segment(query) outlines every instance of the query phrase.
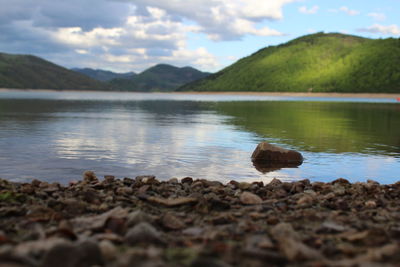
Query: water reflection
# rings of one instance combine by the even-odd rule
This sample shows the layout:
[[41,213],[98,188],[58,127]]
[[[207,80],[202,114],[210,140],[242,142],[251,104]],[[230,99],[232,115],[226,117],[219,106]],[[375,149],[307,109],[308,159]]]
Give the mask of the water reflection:
[[313,152],[336,153],[358,153],[399,157],[400,153],[400,104],[342,103],[318,102],[247,102],[231,103],[215,103],[214,108],[221,114],[231,116],[228,123],[236,125],[243,130],[253,132],[262,137],[275,140],[279,143],[286,144],[297,150]]
[[257,162],[253,161],[252,163],[256,170],[260,172],[261,173],[266,174],[270,172],[278,171],[284,168],[297,168],[302,164],[293,164],[283,163],[261,162]]
[[[121,177],[132,177],[143,174],[153,174],[162,179],[188,176],[226,181],[233,179],[246,181],[259,180],[266,182],[274,178],[288,180],[308,178],[316,180],[329,180],[344,176],[352,181],[374,179],[384,182],[392,182],[398,179],[396,172],[400,166],[400,120],[398,104],[294,102],[214,102],[182,101],[178,99],[156,100],[151,94],[149,99],[106,99],[103,94],[100,99],[82,100],[73,99],[63,100],[46,95],[47,99],[19,98],[0,99],[0,177],[17,180],[28,180],[34,178],[65,182],[79,177],[84,170],[93,169],[99,176],[111,174]],[[253,166],[249,156],[260,141],[268,141],[286,148],[301,151],[305,158],[304,164],[297,168],[282,166]]]

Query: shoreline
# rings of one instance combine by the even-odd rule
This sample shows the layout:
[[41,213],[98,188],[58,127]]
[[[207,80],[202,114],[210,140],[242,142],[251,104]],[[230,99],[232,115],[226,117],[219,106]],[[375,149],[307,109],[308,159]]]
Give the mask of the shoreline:
[[400,93],[333,93],[322,93],[315,92],[311,93],[305,92],[238,92],[234,91],[214,92],[209,92],[205,91],[197,92],[192,91],[188,92],[144,92],[122,91],[103,91],[81,90],[63,90],[41,89],[16,89],[0,88],[0,92],[19,92],[17,91],[24,92],[76,92],[95,93],[99,92],[126,93],[155,94],[169,94],[204,95],[232,95],[255,96],[271,96],[298,97],[306,97],[341,98],[372,98],[381,99],[385,98],[390,99],[395,99],[400,98]]
[[220,266],[272,266],[396,266],[400,260],[400,182],[390,185],[382,185],[373,181],[353,184],[344,179],[338,179],[329,183],[304,181],[282,182],[276,179],[267,184],[260,182],[249,183],[232,181],[226,184],[217,181],[197,180],[187,177],[180,180],[173,178],[167,181],[159,181],[153,176],[118,179],[110,175],[99,180],[93,172],[86,170],[81,181],[75,181],[66,186],[34,180],[30,183],[16,183],[0,179],[0,262],[14,266],[54,266],[63,258],[63,266]]

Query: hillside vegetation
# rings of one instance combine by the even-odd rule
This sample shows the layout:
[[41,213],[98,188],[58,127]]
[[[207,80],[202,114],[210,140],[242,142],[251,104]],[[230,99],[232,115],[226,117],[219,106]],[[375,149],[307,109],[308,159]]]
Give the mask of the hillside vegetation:
[[0,53],[0,88],[33,89],[53,89],[62,90],[66,89],[87,90],[103,90],[107,89],[107,85],[92,79],[86,76],[59,66],[35,56],[27,55],[16,55]]
[[73,68],[72,70],[80,73],[90,77],[93,79],[100,81],[106,82],[117,78],[130,78],[137,74],[133,72],[121,73],[117,73],[110,71],[98,69],[84,68]]
[[205,78],[183,86],[177,90],[204,91],[259,91],[304,92],[310,91],[315,92],[375,92],[400,93],[400,39],[389,38],[385,39],[370,39],[354,36],[335,33],[328,34],[319,33],[301,37],[281,45],[264,48],[253,54],[216,73]]
[[165,64],[158,64],[130,78],[124,78],[114,79],[110,81],[111,87],[113,90],[132,91],[172,91],[185,84],[205,77],[209,75],[209,73],[203,72],[200,71],[191,67],[185,67],[181,68]]

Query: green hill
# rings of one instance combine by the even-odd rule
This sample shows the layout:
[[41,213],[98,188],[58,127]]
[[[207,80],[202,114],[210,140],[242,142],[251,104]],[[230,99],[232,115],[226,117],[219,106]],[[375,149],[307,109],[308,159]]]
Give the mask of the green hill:
[[66,89],[87,90],[103,90],[107,89],[107,85],[92,79],[86,76],[59,66],[35,56],[27,55],[16,55],[0,53],[0,88],[31,89],[53,89],[62,90]]
[[187,90],[194,91],[244,91],[311,92],[375,92],[400,93],[400,39],[389,38],[385,39],[370,39],[354,36],[335,33],[328,34],[319,33],[301,37],[282,45],[266,47],[251,55],[216,73],[205,78],[185,85],[177,90],[182,91]]
[[128,79],[114,79],[110,81],[111,88],[115,90],[132,91],[172,91],[182,85],[193,81],[199,79],[203,78],[209,75],[209,73],[202,72],[198,70],[191,67],[186,67],[180,68],[173,66],[165,64],[158,64]]
[[118,78],[130,78],[136,75],[134,72],[121,73],[117,73],[109,71],[99,69],[83,68],[73,68],[72,70],[76,72],[78,72],[96,80],[105,82]]

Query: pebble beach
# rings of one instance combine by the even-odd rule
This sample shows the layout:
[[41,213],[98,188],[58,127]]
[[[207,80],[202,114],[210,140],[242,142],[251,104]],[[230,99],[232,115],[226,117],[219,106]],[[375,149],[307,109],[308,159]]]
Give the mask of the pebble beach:
[[81,180],[64,185],[33,180],[29,183],[15,183],[0,179],[0,266],[211,266],[397,266],[400,261],[400,184],[382,185],[373,181],[352,184],[341,178],[329,183],[302,181],[285,182],[275,179],[266,185],[261,182],[248,183],[232,181],[226,184],[217,181],[197,180],[189,177],[159,181],[155,176],[142,176],[120,179],[110,176],[99,179],[92,171],[86,171]]

